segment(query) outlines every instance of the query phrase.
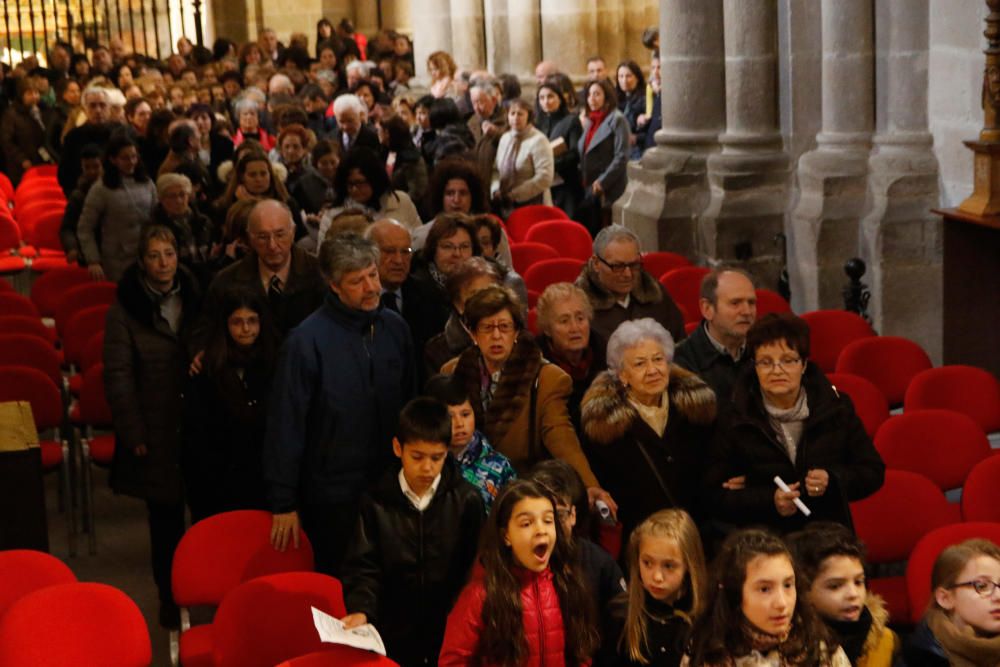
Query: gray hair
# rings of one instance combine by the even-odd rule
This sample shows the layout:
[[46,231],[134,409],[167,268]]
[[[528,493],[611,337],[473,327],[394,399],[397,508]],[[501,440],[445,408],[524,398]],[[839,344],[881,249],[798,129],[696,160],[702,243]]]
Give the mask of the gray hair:
[[636,320],[628,320],[619,325],[609,339],[607,346],[607,360],[609,368],[616,373],[620,372],[623,368],[625,351],[647,340],[652,340],[660,345],[669,362],[673,360],[675,344],[671,334],[658,322],[650,317]]
[[346,65],[345,72],[359,71],[363,76],[367,76],[369,72],[369,68],[367,64],[359,60],[354,60]]
[[408,228],[397,220],[390,218],[380,218],[367,227],[364,233],[364,238],[369,240],[376,241],[375,236],[380,232],[389,228],[399,228],[406,231],[412,243],[412,234]]
[[183,174],[173,173],[167,173],[158,177],[156,181],[157,194],[161,198],[170,189],[178,186],[182,187],[186,194],[191,195],[193,191],[193,187],[189,178]]
[[292,81],[287,75],[280,73],[275,73],[270,79],[268,83],[268,89],[270,94],[276,94],[289,89],[293,95],[295,87]]
[[253,111],[259,114],[260,104],[249,96],[242,96],[234,103],[234,109],[237,116],[238,116],[247,111]]
[[335,99],[333,105],[333,110],[335,116],[344,111],[353,110],[360,115],[367,114],[367,108],[360,98],[353,94],[342,94]]
[[318,257],[322,274],[329,282],[339,283],[345,273],[361,270],[379,263],[380,253],[378,247],[374,242],[354,233],[344,233],[335,236],[323,242],[320,248]]
[[593,307],[586,293],[580,288],[572,283],[566,282],[549,284],[538,298],[536,303],[537,323],[539,330],[547,335],[551,335],[552,317],[552,311],[557,303],[562,303],[573,297],[577,297],[582,303],[584,312],[588,320],[592,321],[594,314]]
[[82,94],[81,98],[84,104],[89,96],[98,96],[102,97],[104,101],[110,104],[109,92],[108,89],[99,86],[94,85],[86,87]]
[[622,225],[613,224],[603,229],[598,233],[593,242],[593,250],[594,254],[600,257],[604,257],[604,252],[606,248],[610,243],[618,241],[630,241],[635,243],[639,253],[642,252],[641,242],[637,234],[632,230]]
[[470,91],[475,90],[492,95],[498,99],[502,96],[501,88],[498,81],[492,77],[477,77],[471,85],[470,87]]

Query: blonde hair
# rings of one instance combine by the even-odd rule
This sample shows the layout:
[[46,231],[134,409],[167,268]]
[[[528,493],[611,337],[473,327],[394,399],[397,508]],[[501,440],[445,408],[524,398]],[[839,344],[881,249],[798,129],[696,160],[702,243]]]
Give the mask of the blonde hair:
[[645,612],[645,590],[641,579],[639,561],[641,543],[644,538],[668,538],[676,542],[684,560],[685,576],[682,586],[686,587],[687,598],[690,602],[688,609],[676,609],[690,624],[703,613],[706,603],[707,575],[702,544],[697,527],[688,513],[678,509],[667,509],[656,512],[643,521],[632,533],[629,539],[627,561],[629,574],[628,591],[628,607],[623,634],[618,643],[626,649],[631,660],[643,664],[649,664],[647,639],[647,616]]
[[457,66],[454,60],[450,54],[444,51],[439,51],[432,52],[427,58],[427,63],[436,65],[435,66],[449,77],[453,77],[457,71]]
[[581,300],[587,319],[592,321],[594,314],[593,307],[586,293],[580,288],[570,282],[562,282],[549,285],[538,298],[536,306],[538,329],[549,336],[552,323],[552,310],[557,303],[561,303],[575,296]]
[[948,588],[957,583],[957,579],[962,571],[971,560],[979,556],[987,556],[1000,562],[1000,547],[988,539],[974,538],[946,548],[941,552],[935,561],[931,574],[931,594],[928,608],[946,611],[938,603],[935,594],[938,588]]

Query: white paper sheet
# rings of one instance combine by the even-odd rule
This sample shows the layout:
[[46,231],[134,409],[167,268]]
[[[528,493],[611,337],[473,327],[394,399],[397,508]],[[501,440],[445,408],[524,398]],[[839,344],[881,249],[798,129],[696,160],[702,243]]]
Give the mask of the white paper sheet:
[[361,649],[375,652],[386,657],[386,651],[382,640],[376,628],[369,623],[349,630],[345,628],[342,621],[318,609],[311,607],[314,623],[322,642],[346,645]]

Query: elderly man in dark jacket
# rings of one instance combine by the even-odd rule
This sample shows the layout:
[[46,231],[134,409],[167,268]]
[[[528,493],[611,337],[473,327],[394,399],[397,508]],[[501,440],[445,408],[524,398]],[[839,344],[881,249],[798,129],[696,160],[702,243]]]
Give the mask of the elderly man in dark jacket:
[[272,543],[281,551],[297,538],[300,521],[313,543],[318,570],[337,575],[357,518],[357,507],[362,491],[379,477],[392,458],[391,444],[400,410],[416,389],[414,352],[408,326],[399,314],[381,306],[377,247],[370,241],[349,234],[336,237],[320,246],[319,262],[330,287],[323,305],[290,333],[280,353],[272,391],[264,447],[264,473],[270,507],[273,514]]
[[98,87],[89,87],[83,92],[82,101],[86,116],[86,122],[68,132],[64,139],[57,172],[58,183],[67,197],[71,195],[79,180],[81,173],[81,155],[84,147],[91,144],[102,146],[107,143],[113,131],[129,132],[121,126],[111,123],[109,98],[106,90]]
[[594,309],[591,329],[607,340],[623,321],[651,317],[669,331],[675,342],[685,338],[684,322],[681,312],[670,296],[654,277],[642,269],[640,240],[633,231],[621,225],[613,225],[602,229],[593,242],[593,255],[581,271],[576,283],[587,295]]

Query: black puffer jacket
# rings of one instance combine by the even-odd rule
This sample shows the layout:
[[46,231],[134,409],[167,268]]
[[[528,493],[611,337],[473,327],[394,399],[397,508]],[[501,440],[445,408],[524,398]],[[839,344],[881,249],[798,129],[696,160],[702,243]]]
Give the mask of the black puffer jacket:
[[[777,474],[788,484],[803,482],[809,469],[825,469],[831,478],[824,496],[812,497],[803,492],[802,500],[812,511],[809,521],[834,521],[852,528],[848,503],[865,498],[880,488],[884,480],[885,466],[857,415],[849,398],[838,393],[819,369],[810,361],[802,377],[802,385],[806,393],[809,411],[794,463],[768,421],[754,368],[748,368],[737,381],[732,402],[720,417],[710,454],[709,468],[705,480],[706,498],[716,518],[735,525],[765,524],[782,534],[800,529],[807,521],[799,511],[789,517],[779,516],[774,503],[775,484],[773,479]],[[746,488],[728,491],[721,486],[727,479],[746,474]]]
[[398,477],[398,467],[386,473],[374,488],[362,498],[357,532],[342,571],[347,612],[365,613],[369,621],[377,626],[386,646],[389,657],[403,665],[436,664],[449,611],[462,588],[475,558],[478,536],[484,517],[484,510],[478,490],[463,479],[450,455],[442,471],[440,483],[430,504],[423,512],[418,511],[403,494]]

